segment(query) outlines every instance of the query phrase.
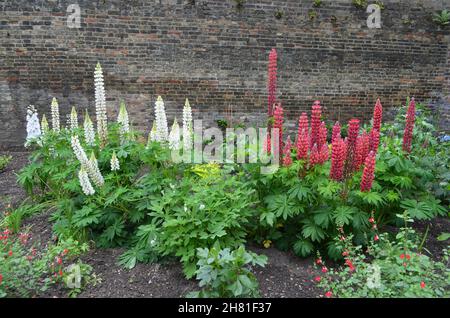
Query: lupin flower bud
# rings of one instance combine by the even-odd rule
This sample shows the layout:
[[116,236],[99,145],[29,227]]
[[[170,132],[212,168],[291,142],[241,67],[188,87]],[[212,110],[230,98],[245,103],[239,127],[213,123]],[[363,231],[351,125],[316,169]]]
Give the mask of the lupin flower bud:
[[120,164],[115,152],[115,150],[113,153],[110,161],[111,171],[116,171],[120,170]]
[[106,100],[105,95],[104,82],[101,64],[97,63],[94,74],[95,92],[95,102],[97,122],[97,131],[100,139],[101,147],[103,147],[106,145],[108,132],[107,129],[107,121]]
[[89,179],[88,174],[83,166],[81,166],[78,176],[79,176],[79,180],[83,193],[88,196],[91,195],[93,195],[95,192]]
[[45,134],[49,131],[49,125],[45,114],[43,114],[41,122],[41,125],[42,133]]
[[320,101],[315,101],[313,107],[312,105],[311,124],[311,145],[318,144],[319,144],[320,133],[321,119],[321,115],[322,111],[321,108]]
[[382,105],[379,98],[378,98],[375,105],[373,115],[373,129],[380,131],[381,127],[382,115]]
[[268,77],[268,116],[270,117],[273,115],[275,102],[276,102],[276,98],[277,76],[277,53],[275,48],[273,48],[269,54]]
[[70,116],[70,128],[72,131],[78,129],[78,116],[75,107],[72,107],[71,113]]
[[172,150],[178,150],[180,147],[180,128],[177,122],[176,118],[175,118],[173,123],[171,131],[169,135],[169,148]]
[[289,135],[288,137],[283,150],[283,166],[289,167],[292,163],[291,151],[292,145],[291,140]]
[[308,158],[309,144],[309,139],[308,132],[305,130],[303,130],[299,135],[297,143],[297,159],[299,160],[303,160]]
[[169,134],[167,121],[163,99],[159,95],[155,104],[155,111],[156,133],[156,141],[160,142],[164,142],[168,141],[168,138]]
[[39,143],[39,139],[41,136],[41,129],[40,125],[37,111],[33,105],[30,105],[27,110],[26,120],[27,122],[26,128],[27,134],[25,145],[27,147],[32,141],[36,141]]
[[403,146],[402,146],[404,151],[410,153],[411,151],[412,140],[415,121],[415,102],[414,98],[412,98],[409,105],[406,116],[406,123],[404,131],[403,142]]
[[83,127],[84,127],[84,135],[85,141],[87,145],[92,146],[95,144],[95,134],[94,127],[89,115],[88,111],[86,110]]
[[119,132],[121,144],[124,144],[126,140],[126,137],[129,132],[129,119],[128,114],[125,103],[124,101],[121,101],[117,121],[118,122],[120,126],[119,128]]
[[372,150],[367,157],[365,161],[365,164],[362,178],[360,186],[362,192],[368,192],[371,190],[373,181],[374,179],[374,175],[376,160],[376,155]]
[[192,149],[192,142],[193,144],[192,135],[192,130],[193,126],[192,121],[192,112],[189,101],[186,97],[185,105],[183,109],[183,149],[186,150]]
[[51,107],[52,123],[52,127],[53,131],[58,132],[60,131],[60,125],[59,106],[56,98],[53,98],[52,100]]

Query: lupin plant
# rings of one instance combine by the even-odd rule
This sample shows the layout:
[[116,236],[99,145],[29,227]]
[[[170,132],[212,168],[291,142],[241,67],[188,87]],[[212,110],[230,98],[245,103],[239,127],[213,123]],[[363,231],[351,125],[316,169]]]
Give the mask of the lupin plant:
[[292,159],[291,154],[292,156],[292,150],[291,152],[292,145],[291,140],[289,135],[288,137],[283,150],[283,155],[282,160],[283,166],[290,167],[288,166],[292,165]]
[[101,63],[97,63],[94,74],[95,92],[95,103],[97,123],[97,131],[99,136],[101,148],[105,147],[108,138],[107,119],[106,101],[105,94],[104,82],[102,68],[100,64]]
[[279,139],[278,149],[277,150],[281,159],[281,156],[283,148],[283,108],[279,102],[275,107],[274,114],[274,122],[273,127],[274,129],[278,129]]
[[60,122],[59,107],[57,99],[55,97],[52,99],[51,106],[52,124],[52,130],[56,132],[59,132],[60,130]]
[[99,187],[103,186],[105,181],[100,171],[98,164],[98,162],[95,156],[94,152],[92,152],[89,160],[90,166],[92,170],[92,178],[94,183]]
[[168,141],[169,133],[167,119],[165,109],[164,102],[161,96],[158,96],[156,101],[155,104],[155,112],[156,134],[156,141],[163,143]]
[[95,132],[93,124],[91,120],[87,109],[86,110],[84,120],[84,126],[83,124],[84,130],[84,136],[86,144],[90,146],[94,146],[95,142]]

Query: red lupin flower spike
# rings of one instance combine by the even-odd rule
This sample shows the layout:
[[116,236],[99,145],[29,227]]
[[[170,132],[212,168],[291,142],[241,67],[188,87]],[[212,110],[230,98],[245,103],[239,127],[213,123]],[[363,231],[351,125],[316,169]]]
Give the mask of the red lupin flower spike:
[[406,123],[404,131],[403,142],[403,150],[406,152],[410,153],[411,151],[411,146],[412,142],[413,132],[415,121],[415,102],[414,98],[412,98],[406,114]]
[[309,145],[309,137],[307,131],[303,130],[300,134],[298,138],[297,145],[297,160],[300,160],[307,159],[308,155]]
[[380,131],[381,127],[382,117],[382,105],[379,98],[378,98],[375,105],[373,115],[373,129]]
[[329,148],[327,143],[324,143],[321,147],[319,153],[319,163],[322,164],[323,164],[328,160],[329,156]]
[[332,141],[331,139],[332,145],[338,136],[340,139],[341,135],[341,127],[339,122],[337,121],[333,127],[332,132]]
[[374,175],[376,160],[376,156],[375,154],[372,150],[367,157],[365,161],[365,164],[361,182],[360,187],[361,191],[364,192],[368,192],[371,190],[373,181],[374,179]]
[[317,144],[314,144],[310,153],[310,168],[314,167],[314,166],[320,162],[320,156],[318,150]]
[[264,152],[269,155],[270,153],[271,155],[271,140],[270,135],[268,132],[266,138],[264,145]]
[[274,115],[274,124],[273,128],[278,129],[279,133],[279,147],[278,152],[281,158],[282,151],[283,129],[283,109],[280,102],[275,106]]
[[323,145],[327,143],[327,130],[325,122],[322,121],[320,125],[319,133],[318,148],[321,149]]
[[292,146],[290,136],[288,136],[285,146],[283,150],[283,166],[290,166],[292,163],[291,150]]
[[369,151],[373,151],[376,153],[377,153],[379,145],[380,139],[380,133],[378,130],[372,129],[369,137],[370,140],[369,145],[370,143]]
[[347,159],[345,167],[345,171],[344,173],[346,177],[350,175],[353,170],[354,166],[355,155],[356,149],[356,144],[359,133],[359,120],[357,119],[352,119],[349,121],[348,128],[348,135],[347,148],[346,155]]
[[321,106],[319,101],[315,101],[313,107],[312,105],[311,124],[311,146],[312,146],[317,143],[318,145],[319,141],[320,130],[321,120]]
[[277,52],[275,48],[273,48],[269,54],[268,77],[268,115],[269,117],[273,116],[273,111],[276,100],[277,75]]
[[298,125],[298,137],[304,130],[307,134],[309,131],[309,126],[307,114],[304,111],[299,118]]
[[346,146],[344,141],[338,136],[334,141],[332,145],[331,167],[330,172],[330,178],[333,180],[337,181],[341,181],[343,178],[343,173],[345,158],[345,148]]

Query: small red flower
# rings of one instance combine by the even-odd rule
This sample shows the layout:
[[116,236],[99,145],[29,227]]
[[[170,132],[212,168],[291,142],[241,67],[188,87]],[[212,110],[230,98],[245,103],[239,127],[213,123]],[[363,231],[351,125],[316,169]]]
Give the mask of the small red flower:
[[406,254],[406,259],[409,260],[411,259],[409,258],[411,258],[409,254]]
[[329,271],[328,270],[326,266],[323,266],[321,270],[324,274],[325,273]]
[[13,253],[11,249],[8,253],[8,254],[10,257],[14,254]]
[[316,276],[314,280],[317,282],[320,282],[321,281],[321,277],[320,276]]
[[402,260],[405,258],[405,254],[401,254],[400,256],[400,260],[401,258]]
[[370,223],[374,223],[374,218],[372,217],[370,217],[369,220]]
[[3,276],[4,275],[0,274],[0,286],[3,280]]
[[62,263],[62,258],[60,257],[58,257],[56,258],[57,264],[61,265]]
[[407,265],[406,261],[405,263],[404,261],[403,266],[406,267]]
[[332,297],[332,292],[331,291],[327,291],[325,294],[325,297],[330,298]]
[[349,252],[348,251],[344,251],[342,254],[343,257],[344,255],[344,257],[349,255]]
[[422,289],[425,288],[426,284],[422,281],[420,284],[420,286]]
[[379,236],[377,235],[376,236],[375,234],[374,241],[378,241],[379,240]]
[[63,272],[60,268],[59,272],[59,276],[63,276]]
[[63,255],[67,255],[69,251],[68,249],[64,249],[63,254]]
[[321,263],[322,265],[322,260],[323,259],[319,258],[316,260],[316,264],[320,265]]

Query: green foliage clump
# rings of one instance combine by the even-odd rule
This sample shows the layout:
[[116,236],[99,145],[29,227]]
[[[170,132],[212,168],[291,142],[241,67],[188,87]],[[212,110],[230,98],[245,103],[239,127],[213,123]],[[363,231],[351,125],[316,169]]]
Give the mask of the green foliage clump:
[[217,241],[210,249],[206,248],[198,248],[197,251],[198,260],[197,264],[196,277],[199,281],[199,285],[203,289],[200,291],[189,293],[188,297],[200,298],[211,297],[224,297],[228,298],[235,297],[259,297],[258,282],[254,274],[250,271],[249,266],[264,266],[267,261],[267,257],[263,255],[258,255],[252,252],[249,252],[242,246],[234,250],[227,248],[221,249],[220,245]]
[[3,171],[10,162],[12,160],[12,156],[8,155],[9,156],[5,155],[1,155],[0,158],[0,172]]

